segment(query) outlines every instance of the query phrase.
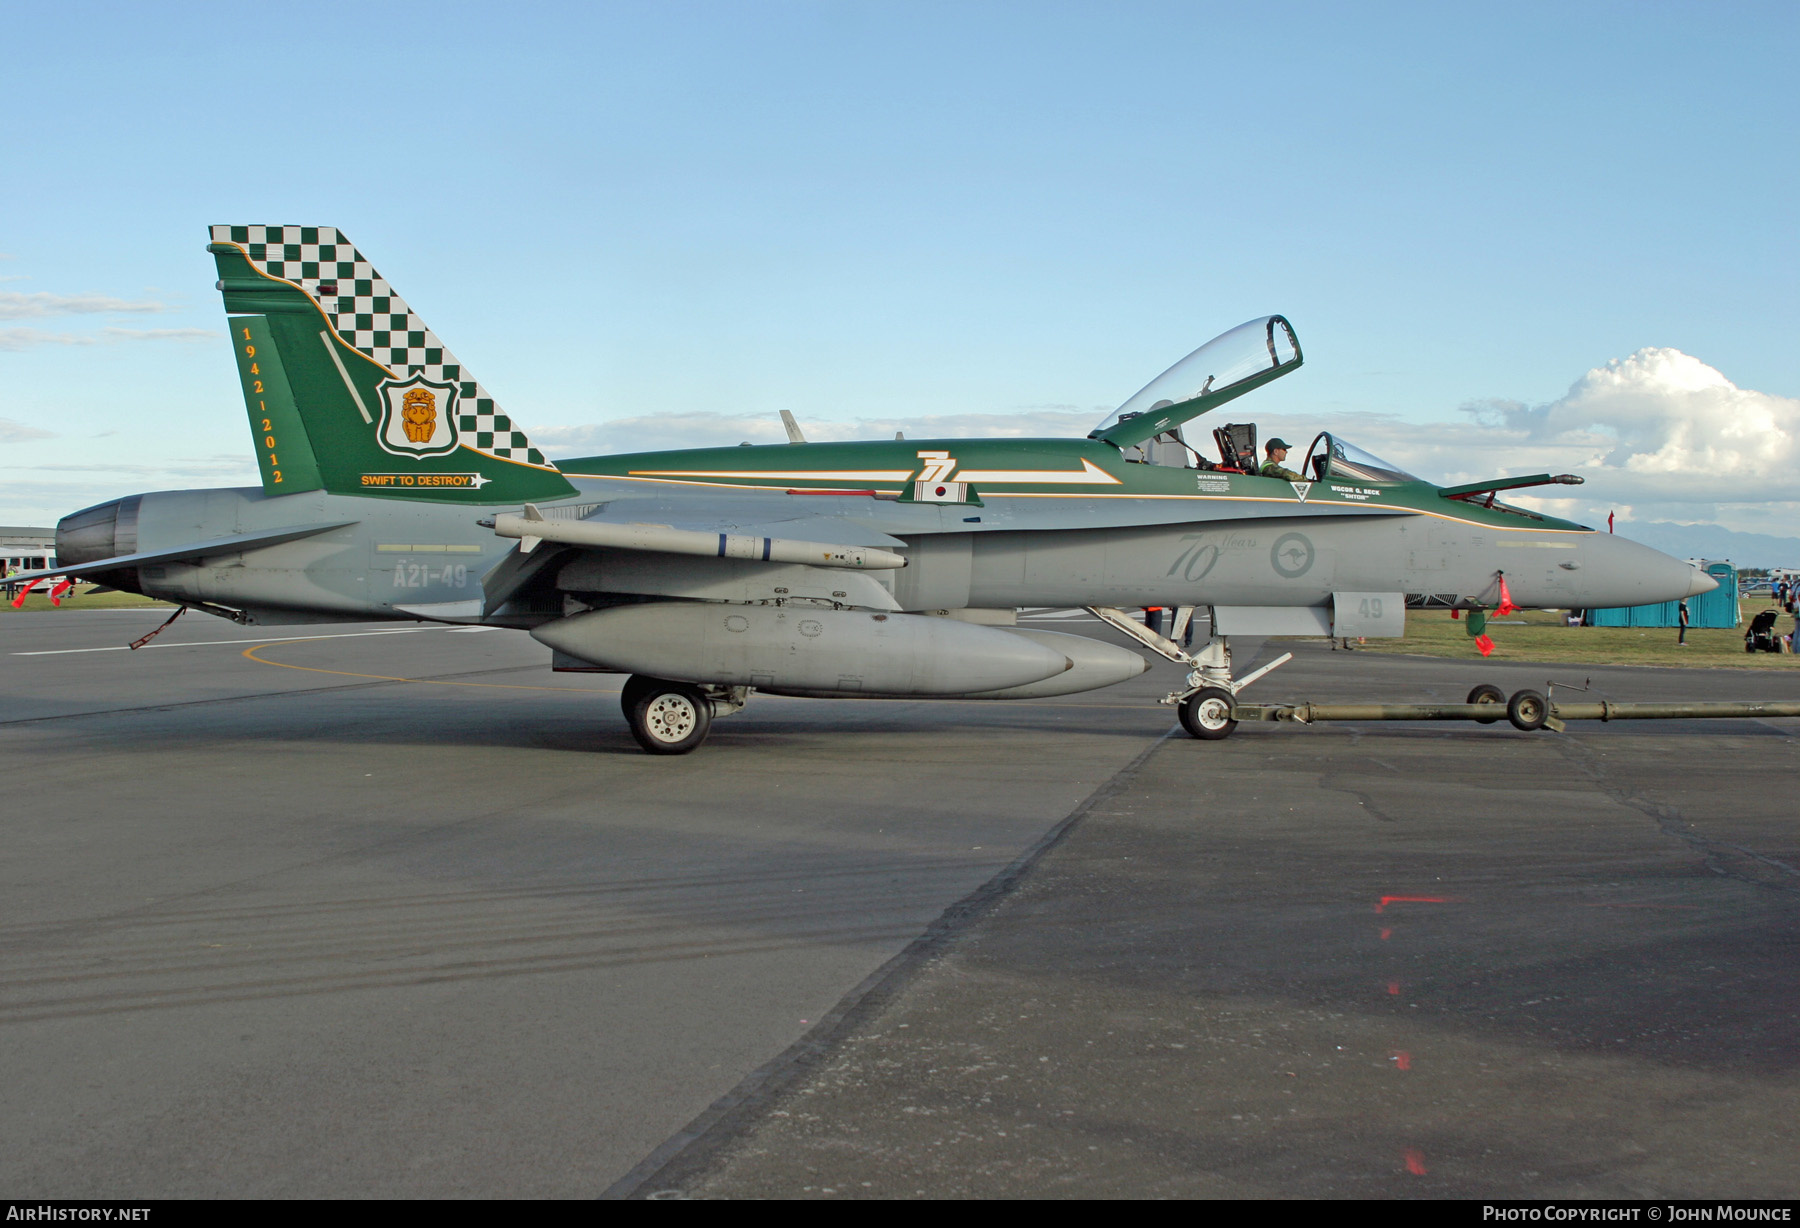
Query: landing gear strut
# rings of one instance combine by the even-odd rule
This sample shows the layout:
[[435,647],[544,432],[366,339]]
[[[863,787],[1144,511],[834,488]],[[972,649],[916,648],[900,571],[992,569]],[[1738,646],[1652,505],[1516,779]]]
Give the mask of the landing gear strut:
[[750,688],[707,686],[634,675],[628,679],[621,691],[621,706],[634,739],[650,754],[681,755],[697,749],[707,738],[714,715],[730,715],[746,704]]
[[1238,725],[1232,714],[1237,693],[1293,658],[1288,652],[1240,680],[1233,680],[1228,637],[1214,634],[1198,652],[1190,652],[1177,641],[1184,639],[1194,607],[1177,608],[1169,639],[1114,607],[1088,607],[1090,613],[1167,659],[1190,667],[1185,688],[1172,692],[1159,702],[1176,707],[1181,725],[1193,738],[1217,741],[1228,736]]

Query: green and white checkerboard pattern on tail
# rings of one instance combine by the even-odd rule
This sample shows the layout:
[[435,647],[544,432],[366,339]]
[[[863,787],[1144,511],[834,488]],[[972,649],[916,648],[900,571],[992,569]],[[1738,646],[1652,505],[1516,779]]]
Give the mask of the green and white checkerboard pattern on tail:
[[331,227],[223,225],[210,228],[211,243],[265,491],[274,496],[322,488],[335,494],[494,504],[526,500],[543,501],[574,494],[573,487],[499,408],[489,394],[343,234]]
[[418,374],[433,382],[454,384],[459,390],[458,421],[463,444],[498,458],[542,466],[547,460],[497,407],[489,394],[340,231],[333,227],[255,225],[210,227],[213,242],[241,245],[249,262],[267,276],[292,283],[316,302],[341,339],[400,378]]

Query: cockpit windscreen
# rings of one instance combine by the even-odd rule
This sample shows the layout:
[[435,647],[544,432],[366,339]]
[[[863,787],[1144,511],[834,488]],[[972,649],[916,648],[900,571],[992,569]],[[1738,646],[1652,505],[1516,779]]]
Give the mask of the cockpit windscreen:
[[1308,453],[1308,468],[1316,479],[1334,478],[1368,483],[1383,484],[1419,481],[1416,477],[1395,465],[1326,432],[1322,432],[1315,439]]

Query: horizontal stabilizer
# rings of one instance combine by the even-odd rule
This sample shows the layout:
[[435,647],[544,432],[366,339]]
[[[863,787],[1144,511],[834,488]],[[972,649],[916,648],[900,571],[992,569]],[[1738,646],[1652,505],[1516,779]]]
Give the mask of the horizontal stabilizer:
[[60,575],[90,575],[153,563],[176,561],[198,562],[208,558],[271,546],[316,535],[358,523],[354,520],[283,528],[270,531],[240,534],[184,545],[178,548],[138,553],[73,564],[64,567],[17,573],[6,578],[10,581],[26,581]]

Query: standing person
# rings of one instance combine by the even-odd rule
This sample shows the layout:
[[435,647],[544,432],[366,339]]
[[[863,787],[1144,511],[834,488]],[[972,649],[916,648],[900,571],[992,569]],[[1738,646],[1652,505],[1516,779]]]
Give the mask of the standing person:
[[1687,599],[1683,598],[1679,601],[1678,612],[1679,625],[1678,646],[1685,646],[1685,637],[1690,624],[1690,613]]

